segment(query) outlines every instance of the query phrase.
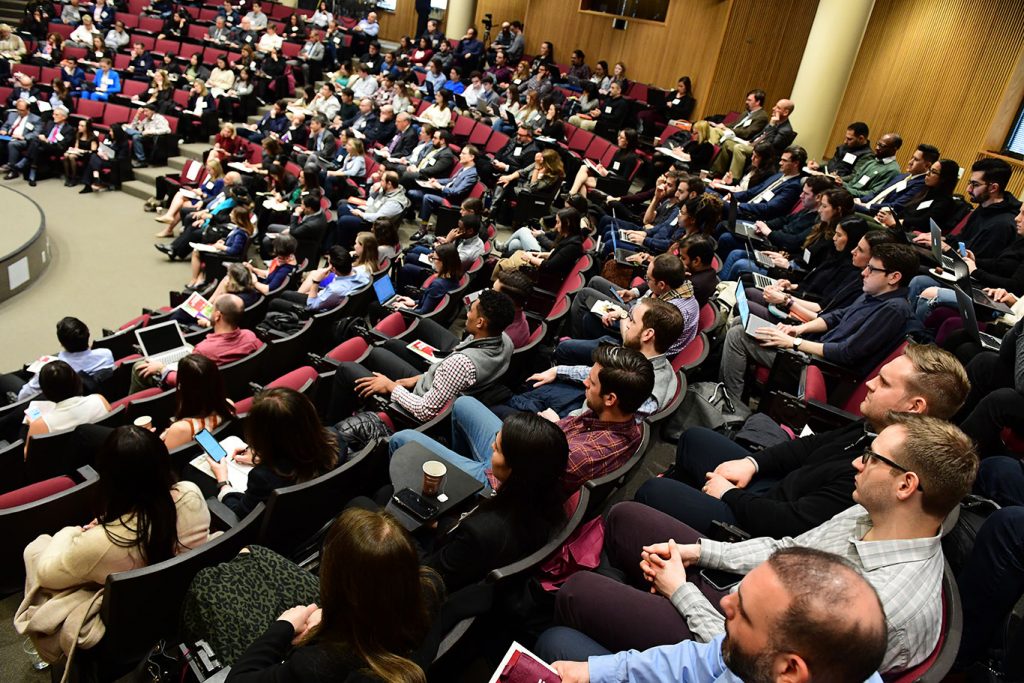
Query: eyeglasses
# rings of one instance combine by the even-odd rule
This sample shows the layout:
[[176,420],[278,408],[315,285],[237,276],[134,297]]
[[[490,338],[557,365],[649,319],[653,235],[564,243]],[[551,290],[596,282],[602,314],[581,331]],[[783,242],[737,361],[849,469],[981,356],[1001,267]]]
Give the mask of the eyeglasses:
[[973,179],[968,181],[967,186],[970,188],[981,187],[990,184],[990,183],[983,181],[978,181]]
[[879,272],[888,274],[894,271],[891,271],[883,268],[879,268],[869,264],[865,266],[869,272],[874,273]]
[[[865,449],[861,456],[861,463],[865,466],[869,463],[872,458],[876,459],[893,468],[905,473],[912,473],[912,471],[896,463],[890,459],[880,454],[869,449]],[[920,477],[918,477],[918,482],[917,489],[923,493],[923,487],[920,482]]]

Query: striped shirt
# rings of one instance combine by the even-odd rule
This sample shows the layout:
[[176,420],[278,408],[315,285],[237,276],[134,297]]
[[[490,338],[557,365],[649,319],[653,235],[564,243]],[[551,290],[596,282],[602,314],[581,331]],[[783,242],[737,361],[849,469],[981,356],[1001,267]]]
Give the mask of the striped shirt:
[[[823,524],[794,538],[773,539],[764,537],[737,543],[723,543],[701,538],[699,566],[745,574],[766,560],[778,549],[797,546],[809,547],[839,555],[856,566],[877,591],[885,612],[888,630],[888,645],[880,671],[904,670],[926,660],[937,644],[942,622],[942,581],[944,562],[941,546],[941,534],[925,538],[884,541],[862,541],[873,525],[865,507],[854,505]],[[724,631],[724,619],[692,583],[685,583],[672,597],[673,604],[683,613],[692,631],[705,642]]]

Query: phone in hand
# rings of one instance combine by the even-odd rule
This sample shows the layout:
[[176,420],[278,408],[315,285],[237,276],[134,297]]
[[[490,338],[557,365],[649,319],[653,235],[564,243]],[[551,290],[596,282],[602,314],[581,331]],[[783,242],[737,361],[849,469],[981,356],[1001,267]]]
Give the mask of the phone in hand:
[[218,464],[223,458],[227,456],[227,452],[208,429],[204,429],[195,435],[195,439],[206,453]]
[[435,504],[409,488],[404,488],[394,494],[393,499],[396,505],[420,521],[426,522],[436,516],[440,511],[439,507]]
[[967,255],[966,244],[962,241],[958,243],[958,249],[961,257],[966,259]]

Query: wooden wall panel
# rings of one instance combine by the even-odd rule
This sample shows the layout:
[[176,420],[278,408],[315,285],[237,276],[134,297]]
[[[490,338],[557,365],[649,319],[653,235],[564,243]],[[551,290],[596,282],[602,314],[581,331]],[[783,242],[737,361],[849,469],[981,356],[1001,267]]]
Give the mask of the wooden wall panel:
[[494,26],[492,36],[496,34],[502,22],[518,20],[524,22],[529,2],[525,0],[477,0],[477,6],[474,23],[482,39],[484,28],[481,20],[485,14],[489,13],[493,15]]
[[395,12],[378,11],[378,20],[381,26],[379,34],[380,39],[398,42],[403,35],[410,35],[415,31],[417,20],[415,9],[414,0],[397,0]]
[[767,96],[765,105],[768,109],[779,99],[789,97],[795,80],[818,5],[818,0],[734,0],[711,81],[711,90],[699,111],[706,115],[736,110],[742,107],[746,91],[756,88],[764,90]]
[[[904,164],[920,141],[935,144],[947,156],[968,167],[985,149],[999,149],[1007,123],[1000,132],[990,133],[991,124],[1007,106],[1016,106],[1024,95],[1024,87],[1019,66],[1024,50],[1024,5],[1017,0],[994,0],[982,6],[971,0],[946,0],[931,2],[908,2],[904,0],[877,0],[843,100],[833,127],[829,150],[842,139],[847,124],[858,119],[869,123],[873,140],[890,131],[902,134],[906,143],[897,158]],[[1010,189],[1019,194],[1024,188],[1024,172],[1016,171]]]
[[578,12],[579,0],[530,0],[525,21],[526,48],[528,54],[536,54],[541,42],[547,40],[555,44],[557,61],[566,64],[573,49],[583,49],[591,65],[602,58],[611,65],[618,61],[625,62],[629,79],[672,87],[680,76],[689,75],[693,81],[699,109],[711,88],[710,76],[713,72],[732,0],[672,0],[664,24],[631,21],[625,31],[612,30],[612,17]]

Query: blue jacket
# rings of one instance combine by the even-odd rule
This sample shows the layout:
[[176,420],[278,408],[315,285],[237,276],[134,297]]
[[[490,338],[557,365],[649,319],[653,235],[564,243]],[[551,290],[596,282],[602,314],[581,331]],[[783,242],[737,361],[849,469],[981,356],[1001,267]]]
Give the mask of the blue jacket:
[[905,287],[876,296],[863,293],[849,306],[823,314],[820,318],[829,328],[819,339],[823,344],[823,354],[826,360],[850,368],[860,377],[864,377],[897,346],[904,334],[906,325],[912,314]]
[[432,312],[445,294],[458,287],[458,281],[450,279],[437,277],[425,288],[422,297],[414,311],[419,314],[426,314]]
[[745,219],[769,219],[785,215],[792,210],[801,192],[801,180],[799,176],[795,176],[786,180],[773,191],[773,196],[770,200],[753,203],[752,200],[782,177],[781,171],[771,176],[755,187],[746,191],[735,193],[735,197],[738,203],[738,216]]
[[80,88],[85,79],[85,73],[83,69],[75,65],[72,75],[68,75],[62,67],[58,75],[60,77],[69,83],[72,90],[76,90]]
[[661,222],[647,230],[647,235],[642,242],[643,246],[655,254],[666,252],[671,244],[680,238],[685,231],[685,227],[678,219],[680,209],[676,209]]
[[242,256],[245,252],[250,237],[241,227],[235,227],[225,238],[225,250],[223,253],[224,257],[235,258]]
[[[121,83],[119,74],[116,70],[112,69],[105,74],[102,70],[96,72],[94,82],[95,90],[109,94],[121,93]],[[100,86],[104,78],[107,78],[107,86],[106,90],[100,90]]]
[[442,186],[442,195],[453,204],[465,198],[475,185],[478,180],[478,174],[475,166],[471,166],[467,168],[461,168],[455,175],[450,178],[439,181]]
[[[896,213],[921,191],[926,176],[922,175],[912,178],[906,173],[895,176],[890,183],[873,195],[860,198],[860,202],[869,206],[864,211],[872,214],[877,213],[882,207],[888,207]],[[895,189],[888,193],[879,203],[875,198],[888,191],[890,187],[905,181],[906,185],[904,189]]]
[[446,80],[441,88],[448,90],[453,93],[457,94],[461,94],[465,91],[465,86],[459,81]]

